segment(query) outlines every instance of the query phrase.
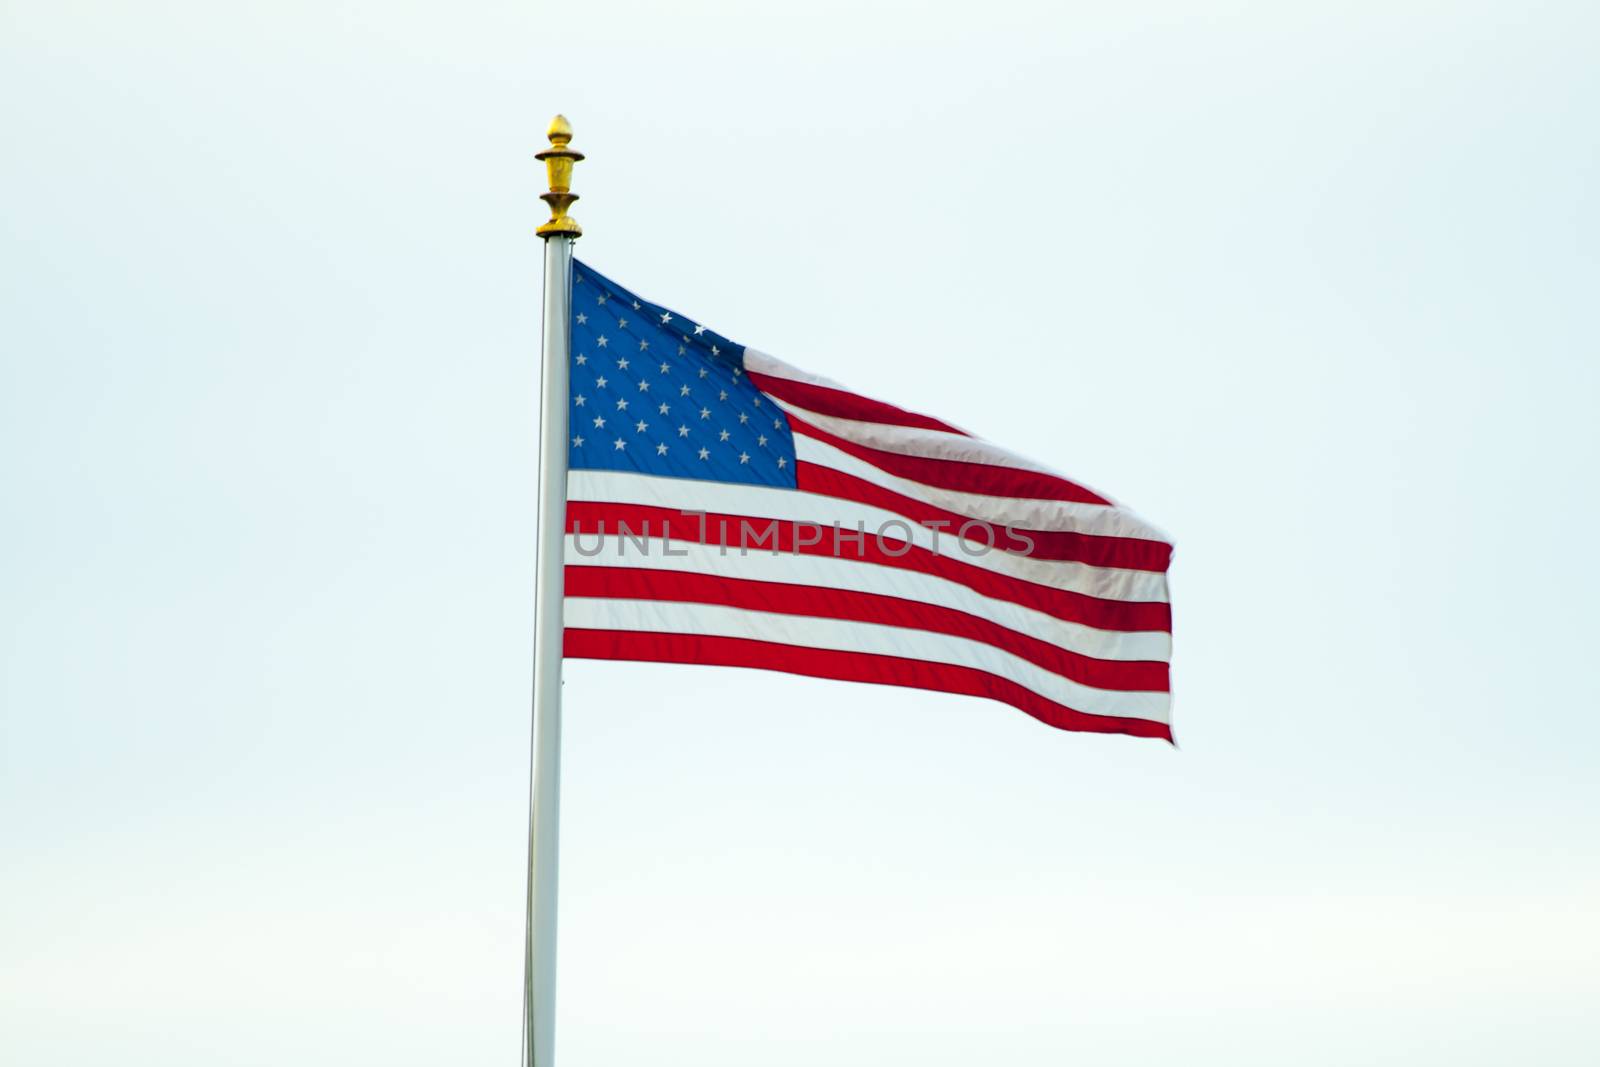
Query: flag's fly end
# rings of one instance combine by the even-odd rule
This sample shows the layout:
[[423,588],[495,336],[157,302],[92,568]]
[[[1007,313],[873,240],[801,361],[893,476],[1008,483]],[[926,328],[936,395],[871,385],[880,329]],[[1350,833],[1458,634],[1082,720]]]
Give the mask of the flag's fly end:
[[535,231],[544,238],[560,235],[576,238],[583,233],[578,223],[567,215],[570,205],[580,197],[570,191],[574,163],[585,158],[583,154],[568,147],[573,135],[572,127],[564,115],[557,114],[553,119],[546,134],[552,146],[534,157],[546,163],[549,191],[540,196],[551,208],[551,218]]

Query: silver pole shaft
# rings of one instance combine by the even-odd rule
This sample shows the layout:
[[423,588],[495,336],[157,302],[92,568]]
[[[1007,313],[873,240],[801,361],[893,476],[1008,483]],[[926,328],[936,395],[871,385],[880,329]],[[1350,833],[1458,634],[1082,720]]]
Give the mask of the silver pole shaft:
[[561,722],[561,676],[563,631],[564,541],[567,482],[571,275],[573,237],[562,234],[545,238],[539,481],[534,658],[533,736],[525,972],[524,1063],[532,1067],[554,1067]]

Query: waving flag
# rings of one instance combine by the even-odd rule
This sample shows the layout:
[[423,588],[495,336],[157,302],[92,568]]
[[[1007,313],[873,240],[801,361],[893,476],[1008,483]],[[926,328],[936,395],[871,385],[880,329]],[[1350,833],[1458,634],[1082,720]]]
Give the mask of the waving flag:
[[1169,711],[1170,614],[1166,575],[1172,548],[1157,529],[1092,490],[941,421],[867,398],[736,343],[575,263],[573,274],[564,652],[568,657],[725,665],[984,696],[1010,704],[1059,729],[1170,738]]

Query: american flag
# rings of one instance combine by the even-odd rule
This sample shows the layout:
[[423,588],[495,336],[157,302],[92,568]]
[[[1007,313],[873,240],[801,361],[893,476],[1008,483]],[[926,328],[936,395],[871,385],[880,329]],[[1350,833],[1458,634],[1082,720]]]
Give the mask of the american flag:
[[1161,533],[1112,500],[942,421],[866,398],[733,341],[684,316],[640,298],[582,263],[574,264],[564,616],[566,657],[736,666],[991,697],[1061,729],[1170,738],[1170,612],[1166,574],[1173,549]]

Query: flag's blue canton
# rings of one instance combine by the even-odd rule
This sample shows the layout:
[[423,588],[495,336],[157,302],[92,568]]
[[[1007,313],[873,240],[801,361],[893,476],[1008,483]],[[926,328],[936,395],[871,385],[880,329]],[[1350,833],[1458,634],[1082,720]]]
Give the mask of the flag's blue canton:
[[641,299],[581,263],[574,262],[569,465],[575,469],[627,470],[648,474],[795,488],[795,446],[786,417],[774,402],[751,383],[743,370],[743,347],[678,314]]

